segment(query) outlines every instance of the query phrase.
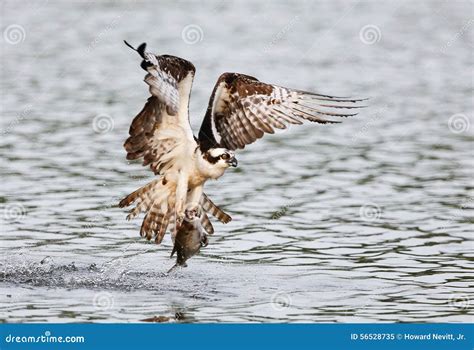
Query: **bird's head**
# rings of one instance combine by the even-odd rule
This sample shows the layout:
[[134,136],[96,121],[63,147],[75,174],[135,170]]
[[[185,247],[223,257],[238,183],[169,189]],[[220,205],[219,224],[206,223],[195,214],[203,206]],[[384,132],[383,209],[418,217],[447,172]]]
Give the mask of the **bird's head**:
[[238,163],[233,151],[223,148],[211,148],[206,152],[205,157],[210,163],[214,164],[219,167],[223,168],[227,168],[231,166],[237,167]]

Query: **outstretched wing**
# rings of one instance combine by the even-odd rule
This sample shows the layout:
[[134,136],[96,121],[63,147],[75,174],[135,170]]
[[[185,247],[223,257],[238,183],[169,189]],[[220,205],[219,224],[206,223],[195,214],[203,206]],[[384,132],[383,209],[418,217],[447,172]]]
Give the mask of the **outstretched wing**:
[[147,71],[144,81],[149,85],[149,90],[152,96],[148,100],[142,110],[134,119],[129,130],[130,137],[126,141],[124,145],[127,152],[127,159],[131,160],[143,158],[143,165],[150,165],[151,169],[157,174],[161,173],[171,166],[171,162],[183,152],[190,142],[194,148],[195,143],[189,120],[188,105],[195,69],[192,63],[178,57],[166,55],[158,56],[145,52],[146,44],[142,44],[136,50],[126,42],[125,43],[137,52],[144,58],[140,66]]
[[352,109],[362,107],[356,104],[364,100],[322,95],[264,83],[253,77],[236,73],[224,73],[219,78],[215,86],[209,102],[208,108],[199,133],[199,141],[202,148],[207,149],[213,147],[224,147],[231,150],[240,149],[262,137],[266,133],[274,134],[274,129],[286,129],[288,124],[301,124],[306,120],[319,123],[339,123],[331,117],[348,117],[358,113],[337,112],[338,109]]

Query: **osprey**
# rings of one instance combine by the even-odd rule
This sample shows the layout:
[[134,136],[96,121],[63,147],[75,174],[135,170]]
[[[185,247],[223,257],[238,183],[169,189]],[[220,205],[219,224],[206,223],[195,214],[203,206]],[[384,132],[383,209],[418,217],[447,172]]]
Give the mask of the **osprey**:
[[138,52],[143,59],[141,66],[147,73],[144,80],[149,86],[150,96],[142,110],[134,119],[129,130],[129,136],[124,145],[128,160],[143,159],[143,166],[148,165],[157,177],[146,185],[125,197],[118,205],[123,208],[137,202],[127,218],[133,218],[141,212],[146,212],[140,233],[149,240],[154,237],[156,243],[160,243],[169,225],[172,225],[174,236],[184,217],[185,210],[199,205],[204,209],[200,219],[209,234],[213,230],[206,213],[210,213],[225,224],[232,219],[214,204],[202,191],[207,180],[220,178],[228,168],[238,166],[234,150],[241,149],[259,139],[266,133],[273,134],[275,129],[285,129],[288,124],[301,124],[305,121],[320,123],[338,123],[328,118],[353,116],[358,113],[345,113],[340,110],[361,108],[357,103],[364,100],[318,94],[260,82],[257,78],[239,73],[224,73],[219,77],[211,95],[205,116],[196,138],[190,127],[188,108],[195,68],[191,62],[178,57],[167,55],[156,55],[146,52],[146,42],[135,48],[125,41],[126,45]]

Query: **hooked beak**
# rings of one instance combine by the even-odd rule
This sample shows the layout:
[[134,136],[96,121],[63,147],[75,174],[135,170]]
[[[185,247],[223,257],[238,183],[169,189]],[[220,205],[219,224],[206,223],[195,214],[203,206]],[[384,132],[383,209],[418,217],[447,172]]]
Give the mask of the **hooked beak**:
[[234,167],[237,167],[238,163],[237,159],[234,157],[230,158],[227,162],[229,164]]

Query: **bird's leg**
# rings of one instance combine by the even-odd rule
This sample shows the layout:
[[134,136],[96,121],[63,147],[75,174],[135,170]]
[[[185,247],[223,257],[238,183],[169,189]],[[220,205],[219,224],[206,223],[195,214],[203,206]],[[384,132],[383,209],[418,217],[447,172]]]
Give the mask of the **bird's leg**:
[[203,246],[207,246],[207,236],[205,231],[202,225],[201,219],[203,214],[203,209],[200,204],[200,200],[202,196],[203,190],[203,185],[194,188],[188,193],[187,200],[187,205],[190,206],[195,207],[198,212],[198,214],[194,225],[200,234],[201,243]]
[[188,185],[188,178],[184,172],[180,171],[178,176],[176,188],[176,200],[175,204],[176,220],[176,226],[180,226],[184,218],[184,212],[187,193]]
[[199,217],[202,210],[202,209],[200,205],[200,201],[203,191],[203,186],[201,185],[191,189],[187,195],[187,197],[186,201],[187,207],[198,208],[198,215]]

